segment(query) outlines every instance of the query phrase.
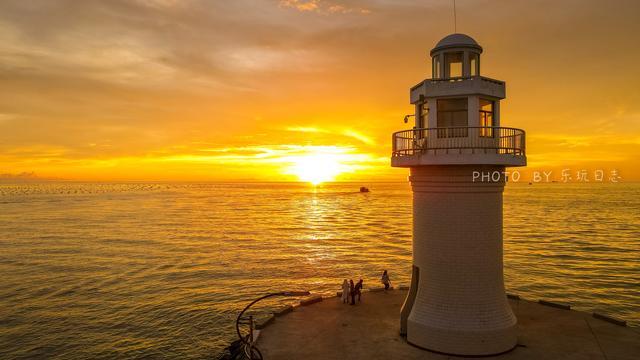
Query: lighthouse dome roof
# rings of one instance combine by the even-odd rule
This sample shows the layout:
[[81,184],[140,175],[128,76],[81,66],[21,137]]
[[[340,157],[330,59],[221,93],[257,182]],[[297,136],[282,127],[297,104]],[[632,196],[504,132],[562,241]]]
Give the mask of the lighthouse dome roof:
[[436,45],[431,51],[431,55],[437,52],[451,48],[471,48],[475,49],[479,52],[482,53],[482,48],[474,39],[469,36],[465,34],[459,33],[454,33],[447,36],[440,40]]

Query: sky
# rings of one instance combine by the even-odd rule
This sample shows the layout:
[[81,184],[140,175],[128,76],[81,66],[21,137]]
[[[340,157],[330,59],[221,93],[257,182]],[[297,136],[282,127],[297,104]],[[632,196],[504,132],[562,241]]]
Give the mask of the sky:
[[[175,1],[171,0],[47,1],[3,0],[0,5],[0,173],[3,178],[29,177],[97,181],[140,180],[175,181],[274,181],[305,180],[302,175],[328,163],[326,179],[362,181],[406,180],[407,169],[390,168],[391,133],[411,127],[401,120],[414,110],[409,103],[409,88],[431,75],[429,52],[440,38],[454,32],[452,1],[375,0],[371,1],[293,0]],[[507,82],[507,98],[501,102],[501,124],[526,130],[528,166],[524,171],[616,170],[624,180],[640,181],[640,1],[581,1],[459,0],[457,4],[457,31],[474,37],[483,47],[481,74]]]

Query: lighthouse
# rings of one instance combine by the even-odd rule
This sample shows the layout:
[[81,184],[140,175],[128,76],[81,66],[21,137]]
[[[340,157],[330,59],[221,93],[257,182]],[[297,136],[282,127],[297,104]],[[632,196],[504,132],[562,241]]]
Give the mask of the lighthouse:
[[484,49],[468,35],[456,33],[443,37],[431,51],[432,76],[410,88],[410,101],[415,107],[415,125],[412,129],[393,133],[391,166],[410,168],[410,179],[413,195],[413,270],[410,290],[401,311],[401,333],[405,334],[409,343],[422,348],[448,354],[474,356],[499,354],[513,349],[517,342],[517,321],[507,301],[503,278],[503,191],[507,177],[506,168],[526,165],[524,130],[501,126],[500,103],[505,97],[505,82],[481,76],[481,55]]

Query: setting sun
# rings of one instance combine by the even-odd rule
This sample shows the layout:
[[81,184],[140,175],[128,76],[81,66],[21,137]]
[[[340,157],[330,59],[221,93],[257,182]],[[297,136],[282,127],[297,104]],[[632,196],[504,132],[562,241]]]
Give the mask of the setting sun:
[[341,162],[338,154],[315,153],[313,154],[302,156],[292,159],[293,163],[289,170],[290,173],[295,175],[302,181],[310,182],[315,185],[324,182],[333,181],[339,174],[350,171],[349,167]]

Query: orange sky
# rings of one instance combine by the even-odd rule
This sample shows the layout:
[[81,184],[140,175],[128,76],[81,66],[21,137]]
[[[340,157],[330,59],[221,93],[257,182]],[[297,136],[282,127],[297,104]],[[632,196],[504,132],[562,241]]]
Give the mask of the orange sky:
[[[411,127],[401,122],[404,115],[413,111],[408,101],[408,88],[431,75],[428,53],[438,40],[453,31],[451,1],[378,0],[374,1],[277,1],[255,0],[217,1],[125,0],[121,1],[1,1],[0,6],[0,172],[7,179],[23,172],[35,172],[39,177],[90,180],[296,180],[295,165],[315,154],[332,157],[341,166],[337,180],[403,180],[408,171],[389,167],[391,132]],[[501,104],[503,125],[527,130],[529,169],[617,169],[624,180],[640,180],[640,90],[636,81],[640,78],[640,3],[636,1],[468,1],[458,1],[458,31],[471,35],[483,46],[482,75],[507,81],[507,98]]]

